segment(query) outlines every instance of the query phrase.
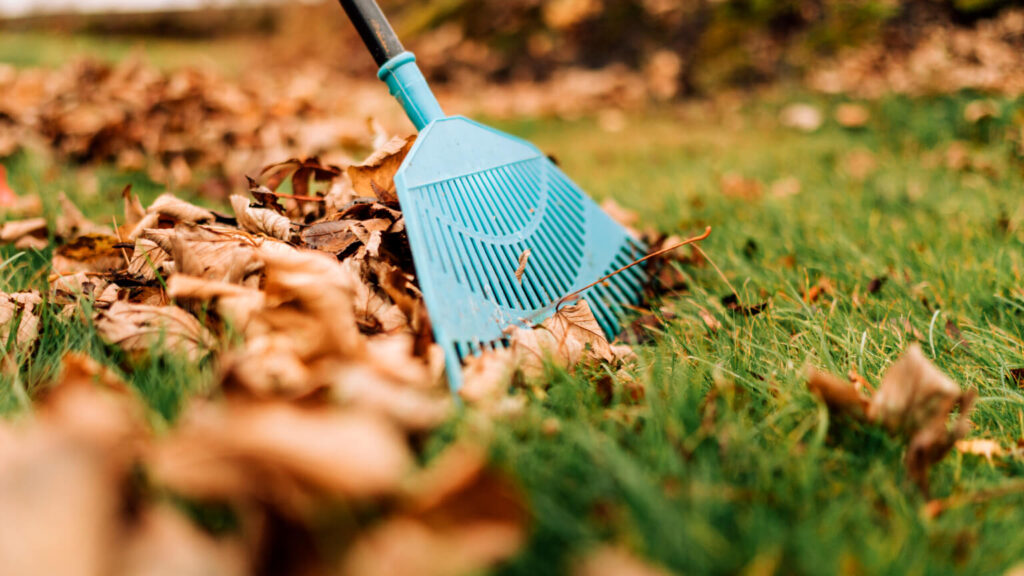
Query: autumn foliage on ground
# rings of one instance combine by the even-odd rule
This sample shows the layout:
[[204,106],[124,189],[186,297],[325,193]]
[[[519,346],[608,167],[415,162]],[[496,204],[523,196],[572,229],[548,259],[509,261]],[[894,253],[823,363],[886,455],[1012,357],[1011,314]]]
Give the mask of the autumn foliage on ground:
[[[510,334],[511,348],[466,360],[464,390],[452,398],[418,288],[392,177],[412,141],[387,115],[394,106],[371,77],[365,84],[318,61],[291,71],[259,70],[238,80],[199,70],[162,70],[138,60],[1,70],[0,131],[2,228],[0,397],[10,414],[0,427],[0,561],[6,574],[454,574],[873,573],[890,570],[998,572],[1016,562],[1020,501],[1021,301],[1021,118],[1017,113],[1020,18],[1013,10],[954,29],[938,25],[902,54],[866,47],[807,75],[811,91],[780,103],[728,95],[646,116],[637,110],[683,76],[678,62],[663,54],[653,69],[575,67],[538,84],[510,78],[476,98],[459,92],[480,78],[452,79],[446,101],[454,110],[558,116],[540,131],[586,188],[636,209],[605,201],[604,210],[659,250],[713,225],[708,242],[671,251],[647,264],[652,280],[644,304],[629,312],[617,340],[605,339],[584,298],[565,302],[548,322]],[[145,181],[149,196],[102,180],[59,194],[60,170],[114,166]],[[597,2],[550,2],[539,17],[583,31]],[[462,32],[455,37],[461,57],[483,49]],[[529,255],[521,255],[508,269],[529,274]],[[81,199],[104,202],[83,212]]]

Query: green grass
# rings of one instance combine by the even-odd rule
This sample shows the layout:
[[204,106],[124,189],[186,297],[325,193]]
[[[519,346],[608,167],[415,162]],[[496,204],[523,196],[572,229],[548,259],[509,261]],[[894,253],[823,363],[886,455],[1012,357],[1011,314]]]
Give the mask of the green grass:
[[[953,509],[933,520],[921,514],[925,499],[904,472],[902,445],[872,427],[833,421],[805,389],[803,367],[808,363],[842,375],[853,368],[874,382],[915,338],[940,368],[980,395],[971,436],[993,438],[1010,447],[1024,436],[1024,395],[1008,370],[1024,365],[1024,205],[1021,201],[1024,164],[1008,134],[1021,132],[1015,101],[1001,101],[1002,117],[979,127],[962,120],[967,97],[909,100],[896,97],[872,104],[872,122],[862,131],[845,130],[830,122],[814,135],[779,128],[775,119],[785,97],[771,96],[742,104],[694,105],[630,116],[625,133],[605,134],[594,120],[504,122],[503,127],[533,140],[557,156],[565,170],[598,198],[613,197],[662,231],[689,234],[712,224],[714,233],[703,246],[746,304],[771,303],[759,316],[736,315],[721,304],[731,290],[710,265],[684,265],[690,289],[663,302],[676,316],[643,348],[637,375],[647,388],[644,400],[634,407],[622,401],[621,385],[610,404],[595,390],[592,377],[553,372],[550,385],[521,415],[496,424],[493,456],[519,479],[537,516],[528,548],[500,574],[561,574],[586,548],[606,540],[622,542],[674,572],[694,574],[999,574],[1024,557],[1024,494],[1011,495]],[[0,383],[0,407],[13,412],[51,375],[63,349],[82,349],[125,371],[151,404],[157,420],[170,422],[183,396],[208,384],[210,370],[165,358],[137,364],[98,342],[88,321],[69,321],[45,318],[42,350],[24,362],[11,387]],[[944,497],[998,486],[1024,474],[1020,458],[986,460],[952,453],[932,471],[932,497]],[[62,167],[53,181],[42,180],[44,169],[25,156],[8,161],[16,189],[47,192],[61,185],[75,196],[74,177]],[[29,255],[0,270],[0,290],[40,284],[43,255]],[[124,176],[102,169],[100,195],[85,202],[90,215],[113,214]],[[722,195],[718,180],[730,172],[765,182],[763,196],[749,200]],[[946,168],[944,153],[954,140],[963,140],[982,167],[965,171]],[[470,412],[452,422],[432,440],[435,449],[459,433],[478,433],[479,419]],[[871,151],[877,167],[861,181],[847,172],[847,156],[854,150]],[[804,291],[823,277],[831,280],[837,291],[813,304],[803,302]],[[777,198],[767,188],[783,176],[800,179],[801,192]],[[703,308],[723,325],[713,333],[700,318]],[[954,342],[944,327],[952,321],[966,342]],[[868,285],[877,277],[888,278],[880,291],[868,295]],[[146,194],[160,189],[138,180]]]

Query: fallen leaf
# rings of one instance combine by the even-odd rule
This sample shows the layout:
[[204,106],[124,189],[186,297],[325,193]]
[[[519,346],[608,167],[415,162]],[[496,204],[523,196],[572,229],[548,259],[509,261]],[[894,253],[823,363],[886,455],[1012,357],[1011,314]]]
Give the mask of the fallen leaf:
[[587,301],[581,299],[577,304],[563,307],[542,323],[542,327],[548,330],[554,337],[559,354],[571,366],[576,364],[585,357],[607,362],[614,361],[614,354]]
[[956,450],[964,454],[969,454],[983,457],[991,464],[994,458],[1003,456],[1007,453],[997,441],[986,439],[970,439],[968,440],[959,440],[955,442],[955,446]]
[[737,173],[727,173],[721,177],[719,183],[722,194],[728,197],[746,200],[754,200],[758,198],[762,195],[762,185],[759,181],[747,178]]
[[450,448],[413,482],[401,514],[370,531],[356,542],[344,562],[342,573],[363,576],[399,574],[414,574],[444,576],[480,572],[515,554],[525,542],[527,514],[519,491],[501,475],[487,468],[482,450],[461,443]]
[[519,256],[518,261],[518,265],[516,269],[514,274],[517,280],[521,284],[522,282],[522,278],[526,270],[527,263],[531,254],[530,248],[526,248]]
[[669,572],[637,557],[624,548],[604,546],[587,553],[582,560],[578,561],[572,572],[573,576],[668,576]]
[[159,196],[147,209],[147,214],[155,214],[170,221],[191,224],[211,223],[215,218],[214,214],[208,210],[199,207],[178,198],[169,193]]
[[[36,291],[28,291],[15,293],[0,293],[0,346],[4,347],[9,355],[17,351],[25,349],[36,341],[39,334],[39,313],[37,309],[42,303],[41,295]],[[8,341],[13,332],[16,346],[9,346]],[[11,325],[17,321],[16,329]]]
[[140,512],[135,524],[123,543],[118,546],[117,575],[125,576],[245,576],[253,573],[248,550],[244,542],[236,537],[212,536],[193,524],[184,513],[168,504],[157,504],[148,507]]
[[865,127],[869,121],[871,116],[869,111],[865,106],[858,104],[844,103],[837,106],[835,113],[835,119],[842,127],[852,129]]
[[265,234],[273,238],[285,241],[289,240],[291,233],[291,223],[289,219],[269,209],[250,206],[249,199],[239,195],[232,195],[230,200],[234,213],[241,227],[249,232]]
[[807,133],[814,132],[820,128],[823,122],[823,116],[819,108],[805,103],[795,103],[789,105],[782,109],[779,116],[779,121],[783,126]]
[[985,119],[994,118],[998,117],[1000,113],[998,104],[992,100],[988,99],[982,100],[974,100],[968,103],[964,110],[964,119],[971,124],[976,124]]
[[721,322],[710,313],[710,312],[703,308],[699,308],[698,313],[701,319],[711,332],[716,332],[722,328]]
[[415,137],[406,138],[395,137],[383,147],[379,149],[361,164],[348,167],[347,172],[353,187],[358,195],[376,197],[382,202],[388,204],[397,204],[398,200],[393,178],[415,141]]
[[[344,498],[367,498],[397,493],[403,478],[413,466],[411,455],[399,430],[385,419],[370,413],[323,408],[304,408],[281,402],[219,406],[195,402],[186,412],[182,422],[168,438],[157,446],[149,461],[154,481],[180,494],[201,499],[232,499],[249,494],[264,500],[296,493]],[[276,504],[286,507],[299,503],[290,499]]]
[[172,306],[156,306],[116,302],[107,310],[97,313],[95,323],[98,333],[108,343],[137,354],[147,354],[155,348],[171,350],[185,355],[193,361],[197,361],[216,345],[211,334],[202,326],[196,318],[179,308]]
[[865,420],[867,416],[867,409],[869,405],[869,401],[861,391],[856,389],[853,384],[823,372],[810,368],[808,370],[807,385],[810,391],[817,396],[827,405],[831,412],[842,415],[850,416],[856,419]]
[[59,275],[71,275],[79,272],[110,273],[123,269],[128,265],[127,254],[117,237],[100,234],[86,234],[78,236],[72,241],[59,245],[56,250],[51,264],[53,272]]
[[789,176],[777,180],[772,183],[770,187],[770,191],[771,195],[777,198],[785,198],[798,195],[802,189],[802,184],[800,180],[793,176]]

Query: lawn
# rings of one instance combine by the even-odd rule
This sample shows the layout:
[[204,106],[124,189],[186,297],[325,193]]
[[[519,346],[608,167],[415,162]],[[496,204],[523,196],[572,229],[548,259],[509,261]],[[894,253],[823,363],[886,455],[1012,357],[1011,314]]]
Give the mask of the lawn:
[[[611,398],[595,384],[601,374],[572,375],[552,369],[549,387],[532,390],[524,414],[490,423],[470,408],[428,439],[428,455],[462,435],[493,432],[492,456],[523,485],[534,516],[528,547],[499,574],[562,574],[581,551],[604,541],[618,541],[673,572],[696,574],[999,574],[1024,558],[1024,490],[954,506],[934,519],[923,511],[928,500],[908,477],[903,464],[904,446],[873,426],[837,420],[806,390],[806,365],[844,376],[852,370],[876,386],[887,367],[915,340],[947,375],[980,395],[970,438],[993,438],[1009,449],[1024,437],[1024,322],[1024,203],[1019,101],[997,100],[998,116],[971,124],[963,114],[972,96],[911,99],[895,96],[867,104],[872,118],[863,129],[846,129],[830,119],[814,134],[779,126],[778,110],[793,100],[811,101],[828,113],[840,102],[788,90],[628,114],[620,132],[595,118],[502,120],[500,127],[534,141],[557,158],[564,170],[597,198],[613,198],[640,215],[641,224],[685,236],[713,225],[713,234],[702,246],[708,258],[681,266],[689,287],[659,303],[666,320],[637,351],[642,358],[635,374],[646,391],[638,403],[629,402],[617,375]],[[64,350],[79,349],[124,372],[152,406],[151,420],[161,427],[171,426],[183,399],[208,387],[214,368],[165,355],[134,363],[99,341],[92,327],[44,314],[42,347],[0,385],[0,408],[14,418],[29,410],[29,399],[54,372]],[[133,181],[146,202],[162,189],[142,177],[97,167],[98,192],[89,194],[73,168],[23,154],[3,161],[15,190],[50,197],[63,188],[96,219],[118,213],[121,185]],[[931,471],[931,499],[970,494],[1014,483],[1024,472],[1019,454],[992,460],[954,451]],[[0,271],[0,290],[12,291],[45,283],[45,254],[28,254],[8,261]],[[825,279],[831,287],[814,300],[805,295]],[[735,290],[740,309],[722,303]]]

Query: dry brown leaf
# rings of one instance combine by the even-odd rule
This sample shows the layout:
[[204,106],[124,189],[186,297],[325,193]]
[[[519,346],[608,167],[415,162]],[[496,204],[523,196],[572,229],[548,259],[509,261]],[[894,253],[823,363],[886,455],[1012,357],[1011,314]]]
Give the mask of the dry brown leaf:
[[269,209],[252,207],[248,199],[239,195],[232,195],[230,201],[236,217],[241,227],[249,232],[265,234],[276,239],[287,241],[291,235],[291,224],[287,217],[281,215]]
[[459,392],[460,397],[468,403],[478,408],[486,410],[495,406],[507,396],[517,369],[517,363],[516,354],[510,349],[502,348],[495,350],[489,350],[480,355],[467,357],[463,371],[463,385]]
[[137,522],[123,544],[119,546],[115,574],[122,576],[246,576],[253,573],[248,551],[240,539],[229,537],[215,538],[197,527],[181,511],[166,504],[156,504],[142,511]]
[[541,324],[554,336],[560,356],[567,360],[569,366],[577,364],[585,357],[606,362],[612,362],[615,356],[587,301],[581,299],[577,304],[563,307]]
[[779,121],[783,126],[807,133],[814,132],[820,128],[823,122],[823,115],[819,108],[809,104],[803,103],[795,103],[787,106],[780,112]]
[[987,439],[970,439],[968,440],[959,440],[955,442],[955,446],[956,450],[964,454],[970,454],[984,457],[990,464],[994,458],[1003,456],[1007,453],[998,441]]
[[915,343],[910,346],[899,360],[887,370],[868,410],[868,417],[894,432],[910,434],[939,422],[944,428],[946,420],[963,393],[959,386],[927,360],[920,346]]
[[627,209],[618,204],[613,198],[606,198],[600,205],[603,211],[618,223],[627,229],[631,234],[639,238],[639,234],[634,228],[639,221],[639,216],[636,212]]
[[869,400],[851,383],[815,369],[809,367],[807,385],[811,392],[820,398],[833,413],[850,416],[862,420],[866,419]]
[[[0,345],[8,349],[10,353],[25,349],[36,341],[39,334],[39,313],[36,308],[41,305],[42,301],[41,295],[36,291],[29,291],[8,294],[0,292]],[[13,329],[16,346],[8,348],[8,339],[12,332],[12,325],[14,321],[18,322],[17,327]]]
[[124,215],[125,221],[121,227],[130,232],[141,222],[146,215],[146,211],[137,195],[132,194],[132,185],[128,184],[121,192],[124,203]]
[[98,225],[88,220],[72,201],[62,192],[57,196],[61,207],[61,213],[56,220],[54,233],[58,237],[66,241],[75,239],[83,235],[105,236],[113,234],[110,227]]
[[605,546],[589,552],[573,569],[572,576],[669,576],[669,572],[659,567],[653,565],[637,557],[627,550],[622,548]]
[[181,494],[200,499],[233,499],[249,494],[264,499],[273,499],[278,488],[286,493],[293,488],[322,495],[343,498],[368,498],[396,493],[402,479],[412,469],[413,461],[401,432],[385,419],[366,412],[316,408],[303,408],[283,402],[268,402],[255,404],[238,403],[221,406],[194,403],[183,417],[183,421],[167,440],[158,445],[149,462],[154,481]]
[[90,272],[104,274],[124,269],[128,263],[128,255],[125,249],[120,247],[120,241],[114,236],[92,233],[77,236],[73,241],[59,245],[56,250],[51,265],[54,273],[60,275],[70,275],[82,272]]
[[217,344],[212,336],[199,322],[196,318],[183,310],[173,306],[157,306],[116,302],[107,310],[97,313],[95,322],[98,333],[108,343],[119,346],[126,351],[139,354],[146,354],[157,348],[172,350],[185,355],[196,362]]
[[365,576],[400,574],[451,576],[482,571],[515,554],[525,541],[526,513],[519,491],[500,475],[487,469],[482,450],[466,445],[455,445],[442,454],[432,466],[411,483],[412,489],[402,514],[373,529],[357,540],[343,564],[342,574]]
[[127,267],[127,274],[141,281],[149,282],[156,281],[158,274],[165,277],[173,268],[173,263],[169,253],[164,250],[153,240],[146,238],[139,238],[135,240],[135,245]]
[[359,243],[359,240],[350,228],[357,221],[344,219],[318,222],[311,225],[302,231],[301,238],[309,247],[326,252],[336,254],[342,253],[355,244]]
[[[909,475],[924,493],[928,494],[928,473],[932,465],[940,461],[969,430],[975,394],[972,390],[966,392],[928,361],[919,345],[915,343],[885,373],[881,385],[870,400],[852,384],[813,370],[809,372],[808,386],[835,412],[867,420],[884,427],[892,434],[908,441],[906,463]],[[956,408],[958,412],[951,426],[948,421]]]
[[167,193],[160,196],[147,208],[147,214],[155,214],[170,221],[191,224],[211,223],[214,219],[214,215],[210,211],[182,200],[171,194]]
[[58,574],[70,576],[94,576],[105,573],[117,544],[118,519],[121,512],[121,500],[115,472],[105,460],[106,451],[91,446],[51,425],[40,425],[13,431],[11,441],[0,444],[0,543],[0,563],[6,576],[34,576],[42,574]]
[[517,280],[521,285],[522,279],[525,272],[528,261],[531,255],[531,250],[527,247],[519,256],[518,261],[518,265],[514,273]]
[[257,244],[252,238],[237,231],[227,228],[178,225],[170,236],[160,231],[154,234],[147,230],[143,237],[151,240],[171,254],[176,272],[218,281],[237,283],[243,283],[262,269],[262,264],[257,254]]
[[395,137],[383,147],[377,150],[361,164],[348,167],[347,172],[354,189],[359,196],[378,198],[382,203],[397,204],[397,195],[393,179],[395,174],[415,141],[415,137]]
[[175,273],[167,282],[167,293],[171,298],[194,301],[198,303],[213,302],[218,313],[231,320],[235,327],[244,331],[254,313],[263,308],[265,301],[263,292],[231,283],[208,280],[202,278]]
[[870,120],[870,111],[864,106],[859,104],[846,103],[838,105],[835,112],[835,121],[845,128],[861,128],[867,125]]
[[703,308],[699,308],[698,313],[701,319],[711,332],[716,332],[722,328],[721,322],[707,310]]
[[45,218],[40,217],[23,220],[18,220],[5,222],[0,230],[0,241],[7,243],[14,243],[26,237],[32,237],[43,241],[45,246],[47,235],[47,223]]
[[728,173],[721,177],[719,183],[722,194],[728,197],[746,200],[756,200],[762,195],[763,189],[762,185],[759,181],[745,177],[739,174],[733,173]]

